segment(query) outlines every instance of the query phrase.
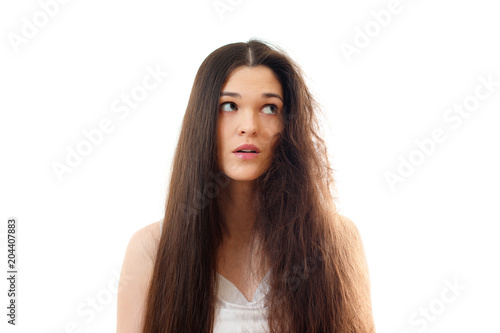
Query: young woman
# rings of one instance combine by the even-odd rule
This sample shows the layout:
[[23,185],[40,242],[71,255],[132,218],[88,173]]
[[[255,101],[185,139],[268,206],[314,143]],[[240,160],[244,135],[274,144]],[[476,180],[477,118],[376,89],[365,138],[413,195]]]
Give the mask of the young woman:
[[332,195],[333,179],[325,145],[319,134],[316,112],[321,111],[306,87],[301,70],[282,49],[252,38],[249,42],[228,44],[212,52],[201,65],[196,76],[186,111],[173,163],[164,219],[143,228],[134,234],[128,245],[122,269],[118,299],[118,332],[150,333],[177,332],[303,332],[375,333],[371,304],[369,276],[362,243],[356,226],[348,219],[338,213]]

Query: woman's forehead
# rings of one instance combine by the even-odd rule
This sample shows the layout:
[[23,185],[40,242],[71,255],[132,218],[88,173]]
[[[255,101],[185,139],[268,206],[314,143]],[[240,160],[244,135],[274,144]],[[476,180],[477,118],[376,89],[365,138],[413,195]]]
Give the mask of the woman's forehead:
[[[255,67],[242,66],[235,69],[228,77],[222,88],[222,91],[227,91],[237,92],[241,94],[243,91],[248,92],[256,91],[260,93],[261,91],[266,90],[265,92],[278,94],[283,97],[282,87],[274,72],[267,66],[260,65]],[[234,90],[241,90],[239,91],[232,91]]]

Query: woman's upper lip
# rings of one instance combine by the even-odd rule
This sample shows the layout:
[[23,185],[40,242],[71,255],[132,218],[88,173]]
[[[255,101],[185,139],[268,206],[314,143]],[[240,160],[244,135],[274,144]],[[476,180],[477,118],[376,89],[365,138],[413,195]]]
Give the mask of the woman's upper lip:
[[260,151],[258,147],[252,144],[243,144],[239,146],[232,152],[237,152],[239,150],[253,150],[257,152],[258,153],[260,153]]

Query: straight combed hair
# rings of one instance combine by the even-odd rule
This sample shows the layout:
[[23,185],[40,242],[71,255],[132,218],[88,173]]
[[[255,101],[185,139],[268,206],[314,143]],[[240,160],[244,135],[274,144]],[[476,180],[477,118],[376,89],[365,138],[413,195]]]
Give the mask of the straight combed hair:
[[214,51],[203,61],[196,75],[185,114],[172,166],[161,235],[158,245],[154,267],[147,294],[143,322],[143,333],[213,332],[217,295],[217,252],[222,242],[222,231],[215,197],[230,179],[217,168],[217,132],[220,92],[229,75],[240,66],[268,66],[277,77],[283,89],[284,107],[280,116],[285,128],[276,136],[272,163],[268,170],[255,180],[255,192],[250,203],[256,212],[254,233],[271,268],[270,290],[266,297],[269,329],[271,333],[298,332],[320,332],[357,333],[374,332],[367,274],[357,269],[366,264],[363,259],[351,253],[353,240],[360,236],[346,224],[336,208],[334,197],[334,181],[325,143],[320,136],[316,112],[321,111],[306,86],[301,69],[281,48],[257,39],[251,39],[246,43],[234,43],[223,46]]

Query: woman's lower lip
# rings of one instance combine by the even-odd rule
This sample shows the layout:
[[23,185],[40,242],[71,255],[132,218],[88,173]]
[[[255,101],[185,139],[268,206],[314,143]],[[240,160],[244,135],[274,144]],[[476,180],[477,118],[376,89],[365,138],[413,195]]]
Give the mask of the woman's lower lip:
[[244,160],[247,160],[256,158],[260,153],[249,153],[237,152],[232,153],[234,154],[238,157]]

